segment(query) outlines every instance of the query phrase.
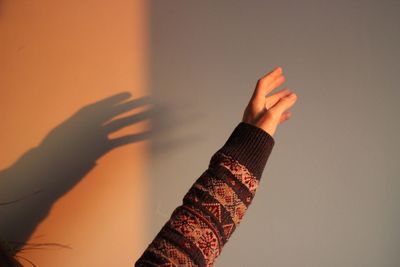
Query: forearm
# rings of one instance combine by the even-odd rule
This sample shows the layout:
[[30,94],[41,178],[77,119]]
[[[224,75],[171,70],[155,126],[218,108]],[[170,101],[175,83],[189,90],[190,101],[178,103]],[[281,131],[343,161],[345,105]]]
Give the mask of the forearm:
[[195,182],[183,199],[183,204],[175,209],[172,215],[138,261],[135,266],[157,266],[171,264],[175,266],[212,266],[216,258],[242,219],[254,196],[266,163],[274,145],[274,138],[264,130],[244,122],[238,124],[224,145],[212,156],[208,168]]

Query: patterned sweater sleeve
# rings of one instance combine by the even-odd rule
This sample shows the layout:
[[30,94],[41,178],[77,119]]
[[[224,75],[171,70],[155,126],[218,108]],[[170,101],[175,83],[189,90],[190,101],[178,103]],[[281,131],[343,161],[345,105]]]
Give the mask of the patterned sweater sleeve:
[[208,167],[195,182],[184,197],[182,205],[176,208],[169,219],[135,264],[136,267],[142,266],[212,266],[216,258],[220,253],[223,247],[238,226],[253,199],[266,163],[274,145],[274,139],[265,131],[248,123],[240,122],[233,131],[226,142],[212,157]]

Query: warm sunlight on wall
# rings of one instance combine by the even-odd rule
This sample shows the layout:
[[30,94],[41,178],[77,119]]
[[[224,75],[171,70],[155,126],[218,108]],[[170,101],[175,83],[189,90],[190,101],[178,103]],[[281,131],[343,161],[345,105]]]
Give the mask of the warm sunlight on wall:
[[[39,144],[50,131],[84,106],[124,91],[130,91],[133,99],[148,94],[147,81],[147,8],[145,0],[129,1],[52,1],[48,0],[34,1],[22,1],[2,0],[0,4],[0,55],[1,59],[0,84],[0,108],[2,128],[0,139],[2,150],[0,157],[0,168],[4,170],[20,158],[23,153]],[[20,255],[32,260],[38,267],[57,266],[131,266],[143,251],[143,234],[146,215],[145,200],[147,189],[147,164],[148,140],[123,146],[111,151],[97,161],[97,166],[66,194],[55,203],[48,216],[33,233],[30,242],[37,243],[49,242],[71,246],[72,250],[55,248],[27,251]],[[141,131],[147,125],[140,122],[139,126],[121,129],[120,135]],[[0,188],[0,203],[8,198],[15,199],[19,197],[11,192],[7,196]]]

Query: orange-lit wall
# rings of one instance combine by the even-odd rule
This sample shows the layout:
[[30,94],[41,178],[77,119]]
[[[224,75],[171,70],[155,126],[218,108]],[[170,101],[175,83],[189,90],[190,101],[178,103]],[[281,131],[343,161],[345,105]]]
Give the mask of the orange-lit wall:
[[[0,169],[4,170],[18,160],[23,153],[39,144],[48,133],[82,107],[123,91],[130,91],[134,98],[148,94],[147,81],[147,8],[145,0],[125,1],[97,1],[93,0],[79,1],[74,0],[64,1],[18,1],[6,0],[0,2],[0,113],[1,122],[0,141],[1,146]],[[40,267],[53,266],[131,266],[142,251],[146,212],[144,203],[147,190],[147,154],[149,141],[145,140],[112,150],[97,161],[97,166],[72,189],[55,203],[46,219],[40,224],[31,237],[30,242],[50,242],[68,245],[73,249],[44,249],[27,251],[22,254]],[[147,126],[143,123],[135,127],[124,128],[117,134],[122,135],[139,131]],[[0,202],[18,198],[13,192],[5,192],[0,187]]]

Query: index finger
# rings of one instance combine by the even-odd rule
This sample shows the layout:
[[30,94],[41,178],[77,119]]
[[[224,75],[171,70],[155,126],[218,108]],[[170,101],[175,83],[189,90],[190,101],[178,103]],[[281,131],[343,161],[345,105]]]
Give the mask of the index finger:
[[268,73],[257,81],[257,84],[252,96],[251,101],[260,104],[264,104],[266,95],[284,82],[284,76],[282,75],[283,71],[282,67],[277,67],[272,71]]

